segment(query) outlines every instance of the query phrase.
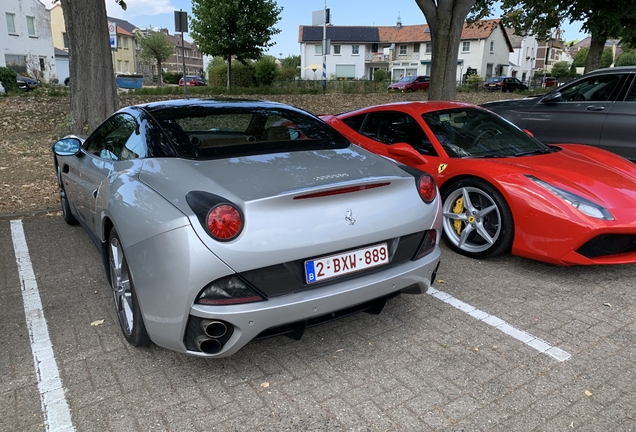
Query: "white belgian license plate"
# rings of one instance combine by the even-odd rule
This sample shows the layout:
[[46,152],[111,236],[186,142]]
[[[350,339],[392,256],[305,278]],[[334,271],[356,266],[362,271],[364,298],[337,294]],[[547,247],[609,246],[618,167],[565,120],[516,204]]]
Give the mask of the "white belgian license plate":
[[389,261],[387,243],[376,245],[312,260],[305,261],[306,280],[308,284],[322,281],[331,278],[348,274],[366,269],[388,263]]

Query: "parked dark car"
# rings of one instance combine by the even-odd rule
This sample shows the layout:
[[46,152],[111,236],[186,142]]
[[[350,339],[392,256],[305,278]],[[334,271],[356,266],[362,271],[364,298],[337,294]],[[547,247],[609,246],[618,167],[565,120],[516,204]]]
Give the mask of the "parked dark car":
[[528,86],[522,82],[518,79],[513,77],[491,77],[485,82],[483,87],[487,90],[494,91],[511,92],[517,90],[528,90]]
[[[201,77],[197,76],[186,76],[187,85],[190,86],[205,86],[208,84]],[[184,86],[184,81],[182,77],[179,81],[179,86]]]
[[428,90],[430,83],[430,76],[408,76],[402,78],[397,82],[389,85],[386,91],[393,92],[412,92],[422,90]]
[[17,83],[19,88],[25,91],[28,91],[33,90],[37,88],[37,82],[36,80],[32,78],[19,75],[16,76]]
[[553,77],[545,77],[543,81],[544,85],[544,87],[555,87],[559,85],[557,78]]
[[555,88],[543,95],[486,103],[482,106],[501,115],[521,128],[529,131],[538,139],[548,144],[559,143],[574,143],[592,145],[611,151],[636,162],[636,93],[636,66],[626,66],[600,69],[584,75],[573,81]]

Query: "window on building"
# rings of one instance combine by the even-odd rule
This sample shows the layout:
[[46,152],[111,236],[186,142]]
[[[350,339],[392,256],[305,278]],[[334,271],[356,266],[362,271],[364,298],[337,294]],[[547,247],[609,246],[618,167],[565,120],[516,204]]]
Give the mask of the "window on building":
[[117,43],[116,47],[118,48],[122,46],[121,36],[117,36]]
[[189,58],[190,50],[185,48],[184,46],[184,56],[187,58]]
[[35,22],[35,17],[29,16],[26,17],[28,35],[31,37],[35,37],[36,35]]
[[335,69],[337,78],[355,78],[355,65],[336,65]]
[[314,45],[315,53],[315,55],[322,55],[323,53],[322,45]]
[[40,69],[43,73],[46,69],[46,58],[44,57],[39,57],[39,63]]
[[64,49],[68,49],[69,46],[68,41],[68,36],[66,32],[64,32],[62,33],[63,45]]
[[10,13],[6,13],[6,19],[8,31],[9,34],[14,34],[16,33],[15,22],[15,14]]
[[426,43],[425,52],[427,54],[432,54],[432,43]]
[[354,55],[358,55],[359,53],[359,45],[352,45],[352,54]]
[[470,41],[464,41],[466,42],[462,42],[462,52],[470,52]]
[[407,45],[399,45],[399,55],[406,55],[407,53]]
[[341,53],[341,46],[339,45],[333,45],[333,54],[336,55],[340,55]]
[[380,52],[378,51],[379,49],[379,45],[376,43],[372,44],[372,45],[371,49],[373,53]]
[[27,74],[26,60],[26,56],[22,55],[17,55],[5,54],[5,62],[6,66],[14,70],[19,74]]
[[123,47],[124,49],[128,49],[128,38],[126,37],[124,37],[122,43],[123,41]]
[[490,53],[494,53],[494,41],[490,41]]
[[117,62],[117,72],[122,72],[122,62],[123,61],[119,60]]
[[415,53],[419,53],[420,51],[420,45],[421,44],[418,43],[414,44],[413,51]]
[[129,61],[124,61],[124,73],[129,73]]

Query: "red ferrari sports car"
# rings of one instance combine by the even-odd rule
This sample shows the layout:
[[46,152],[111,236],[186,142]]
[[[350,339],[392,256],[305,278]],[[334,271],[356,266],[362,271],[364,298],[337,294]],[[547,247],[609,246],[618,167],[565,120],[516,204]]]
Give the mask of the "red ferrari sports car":
[[571,144],[546,145],[492,112],[473,105],[444,101],[395,103],[371,107],[337,115],[322,116],[324,120],[353,142],[373,152],[430,173],[435,177],[443,198],[444,235],[452,249],[467,256],[485,258],[509,251],[516,255],[560,265],[636,263],[636,165],[614,154],[594,147]]

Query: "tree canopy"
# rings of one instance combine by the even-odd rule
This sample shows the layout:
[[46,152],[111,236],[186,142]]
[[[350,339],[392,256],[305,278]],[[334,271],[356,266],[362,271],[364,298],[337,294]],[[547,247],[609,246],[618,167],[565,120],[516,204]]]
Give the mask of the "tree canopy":
[[[522,34],[533,34],[538,40],[547,40],[554,29],[559,29],[563,22],[582,21],[582,30],[591,34],[591,42],[589,54],[586,59],[585,72],[597,69],[600,65],[605,42],[610,38],[621,39],[628,42],[636,40],[636,3],[632,0],[615,0],[611,2],[604,2],[595,0],[518,0],[501,0],[501,6],[504,23]],[[493,14],[495,3],[491,0],[477,0],[470,19],[479,19]]]
[[170,57],[175,51],[175,45],[169,41],[163,32],[149,31],[146,36],[140,32],[137,33],[137,38],[140,48],[141,48],[140,55],[145,62],[150,65],[157,65],[158,75],[157,83],[160,87],[162,84],[162,63]]
[[256,60],[260,58],[266,49],[274,45],[270,39],[281,31],[274,27],[279,21],[282,9],[272,0],[192,0],[192,9],[193,15],[190,25],[190,33],[202,53],[226,59],[228,65],[227,72],[227,88],[231,87],[231,62],[233,57],[244,63],[248,60]]

